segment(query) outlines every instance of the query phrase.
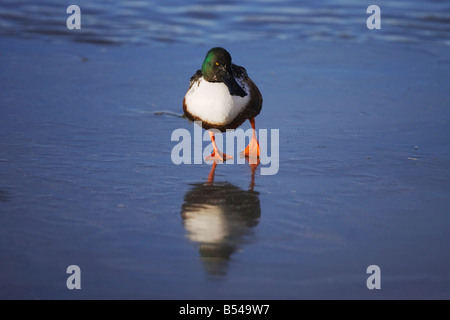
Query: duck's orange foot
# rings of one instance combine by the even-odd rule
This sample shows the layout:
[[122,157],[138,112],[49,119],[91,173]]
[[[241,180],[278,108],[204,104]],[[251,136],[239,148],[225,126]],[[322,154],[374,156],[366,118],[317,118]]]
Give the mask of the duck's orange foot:
[[233,159],[233,157],[225,154],[218,150],[217,151],[213,151],[211,155],[206,157],[205,160],[206,161],[223,162]]
[[258,142],[257,139],[252,139],[249,144],[244,151],[241,152],[241,156],[243,157],[247,157],[257,159],[260,157],[260,147]]

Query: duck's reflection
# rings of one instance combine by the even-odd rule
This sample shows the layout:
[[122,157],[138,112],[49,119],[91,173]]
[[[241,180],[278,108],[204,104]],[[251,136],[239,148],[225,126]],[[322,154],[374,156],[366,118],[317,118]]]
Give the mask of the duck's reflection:
[[252,168],[252,180],[249,191],[245,191],[227,182],[219,183],[214,183],[215,164],[214,163],[207,183],[194,184],[192,189],[186,193],[182,207],[181,213],[188,238],[192,241],[199,244],[200,257],[207,272],[212,275],[222,275],[226,274],[230,257],[246,240],[251,233],[252,228],[258,224],[261,213],[259,194],[253,191],[254,181],[254,171],[257,165]]

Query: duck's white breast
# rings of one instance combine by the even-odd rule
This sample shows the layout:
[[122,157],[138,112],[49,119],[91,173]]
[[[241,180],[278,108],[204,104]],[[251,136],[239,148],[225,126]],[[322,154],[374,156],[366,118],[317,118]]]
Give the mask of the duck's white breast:
[[236,79],[239,85],[247,92],[247,96],[243,97],[235,96],[230,95],[228,88],[223,82],[207,82],[202,76],[188,91],[185,96],[185,103],[188,111],[193,115],[209,123],[224,125],[228,124],[234,120],[239,113],[243,111],[250,100],[249,90],[245,83],[240,79]]

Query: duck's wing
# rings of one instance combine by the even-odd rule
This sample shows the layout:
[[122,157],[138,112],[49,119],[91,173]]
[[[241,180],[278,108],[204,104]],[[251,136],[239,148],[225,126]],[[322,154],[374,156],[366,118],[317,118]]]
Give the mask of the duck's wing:
[[239,78],[244,79],[248,78],[247,72],[245,68],[244,67],[233,64],[232,65],[232,69],[235,76],[235,77]]
[[248,118],[256,117],[260,112],[262,108],[263,99],[261,94],[258,88],[248,75],[246,70],[244,67],[233,64],[232,69],[235,77],[243,80],[249,87],[251,99],[247,107],[248,115],[247,113]]
[[190,87],[188,88],[191,88],[193,84],[197,82],[202,76],[202,74],[201,70],[197,70],[195,74],[191,77],[190,82]]

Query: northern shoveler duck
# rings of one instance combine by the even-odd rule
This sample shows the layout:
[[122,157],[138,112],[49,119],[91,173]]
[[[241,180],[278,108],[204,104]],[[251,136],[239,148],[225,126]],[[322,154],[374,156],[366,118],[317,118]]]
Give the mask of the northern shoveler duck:
[[[259,144],[256,137],[255,118],[260,112],[262,107],[262,95],[243,67],[233,64],[231,56],[225,48],[217,47],[209,50],[203,62],[201,70],[197,71],[190,79],[190,86],[183,100],[183,109],[186,117],[192,121],[200,121],[203,128],[207,130],[214,129],[224,132],[228,129],[235,129],[248,119],[252,127],[252,139],[243,152],[243,156],[250,156],[258,158],[260,154]],[[221,152],[216,146],[214,132],[209,131],[213,147],[213,153],[204,160],[223,161],[233,158]]]

